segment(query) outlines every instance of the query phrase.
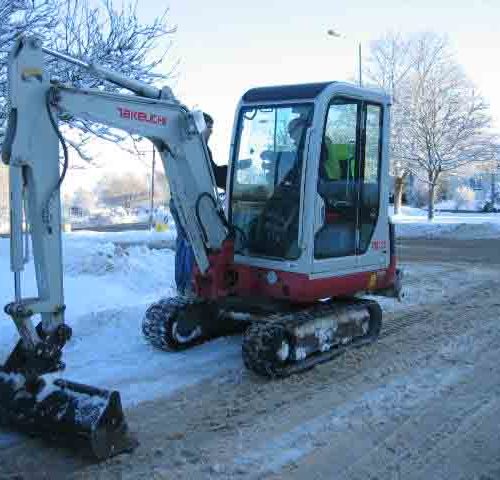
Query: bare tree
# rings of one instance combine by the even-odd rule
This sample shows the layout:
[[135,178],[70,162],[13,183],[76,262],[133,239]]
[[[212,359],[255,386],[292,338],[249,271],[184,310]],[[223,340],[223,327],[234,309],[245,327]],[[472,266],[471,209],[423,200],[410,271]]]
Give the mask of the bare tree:
[[493,137],[490,133],[491,119],[488,112],[489,108],[482,96],[477,92],[455,59],[447,40],[434,34],[425,34],[419,38],[415,55],[415,63],[412,69],[410,87],[406,92],[405,98],[400,101],[405,121],[401,146],[406,165],[410,166],[411,170],[426,181],[429,187],[428,204],[428,218],[432,219],[434,214],[435,191],[442,173],[453,171],[467,164],[491,161],[493,153]]
[[494,157],[495,157],[491,163],[491,173],[490,171],[491,179],[491,203],[494,208],[496,203],[498,199],[498,194],[497,183],[500,178],[500,144],[498,141],[494,148]]
[[[7,56],[17,35],[27,33],[40,35],[47,46],[73,56],[97,63],[122,73],[130,78],[142,80],[154,84],[163,83],[172,76],[177,62],[167,62],[172,37],[177,28],[167,26],[168,8],[159,12],[155,20],[150,23],[142,23],[137,17],[137,4],[124,1],[122,8],[116,9],[111,0],[101,0],[97,2],[89,0],[0,0],[0,74],[3,80],[0,95],[0,105],[4,108],[6,101],[6,82]],[[83,159],[89,160],[84,148],[89,138],[96,137],[120,144],[128,136],[106,126],[74,118],[66,118],[62,120],[71,130],[72,135],[66,135],[68,143]],[[52,59],[49,65],[54,79],[80,87],[102,89],[108,91],[120,91],[118,87],[94,77],[76,66]],[[6,112],[0,118],[3,127]]]
[[491,123],[486,102],[476,91],[456,60],[447,39],[432,33],[415,34],[405,37],[397,33],[391,33],[373,43],[367,69],[367,77],[393,95],[391,143],[391,160],[395,181],[395,213],[399,211],[405,179],[411,173],[423,179],[429,185],[428,206],[428,215],[431,220],[434,214],[434,202],[436,189],[442,173],[453,171],[466,164],[489,161],[492,156],[492,135],[488,132]]
[[405,183],[406,179],[411,172],[411,168],[406,164],[406,157],[402,151],[402,140],[406,125],[400,100],[406,97],[405,90],[409,89],[409,80],[414,62],[414,54],[415,38],[410,36],[405,37],[400,33],[390,31],[381,38],[371,42],[369,56],[364,74],[368,81],[392,95],[390,158],[392,174],[394,178],[394,210],[396,214],[400,211]]
[[130,208],[133,201],[147,201],[149,197],[148,185],[146,179],[133,174],[123,174],[119,175],[107,175],[103,177],[96,187],[97,195],[101,204],[109,206],[122,206],[126,208]]
[[386,90],[397,99],[398,90],[407,78],[411,70],[413,63],[413,48],[414,42],[412,37],[404,37],[401,33],[390,31],[381,38],[373,41],[370,46],[370,52],[366,67],[364,74],[369,81]]
[[497,138],[492,148],[492,152],[491,161],[484,165],[483,171],[489,176],[489,188],[490,192],[489,199],[487,203],[484,207],[487,211],[491,211],[496,208],[496,204],[500,200],[499,195],[498,182],[500,179],[500,143]]

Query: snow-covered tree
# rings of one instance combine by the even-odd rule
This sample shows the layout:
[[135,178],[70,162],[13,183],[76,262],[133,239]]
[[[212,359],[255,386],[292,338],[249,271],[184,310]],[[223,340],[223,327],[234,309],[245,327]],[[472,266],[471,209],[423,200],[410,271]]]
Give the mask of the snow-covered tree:
[[72,197],[71,204],[72,207],[77,207],[85,211],[89,211],[93,209],[96,205],[97,201],[95,193],[91,191],[82,188],[78,188],[74,193]]
[[500,189],[498,188],[498,184],[500,180],[500,141],[497,141],[493,147],[493,152],[492,159],[486,166],[485,171],[489,174],[490,180],[490,191],[489,204],[491,208],[495,208],[496,204],[500,202]]
[[[137,4],[125,0],[120,8],[115,8],[111,0],[92,1],[88,0],[0,0],[0,70],[2,89],[0,93],[0,106],[5,111],[6,91],[7,56],[17,35],[24,33],[40,35],[46,46],[61,52],[99,64],[122,73],[128,77],[156,84],[164,84],[171,76],[177,64],[168,57],[172,37],[176,29],[167,25],[168,9],[163,10],[151,23],[141,22],[137,15]],[[82,158],[88,159],[83,148],[90,138],[97,137],[120,144],[127,137],[122,133],[101,125],[79,119],[70,118],[63,121],[72,130],[66,139]],[[80,87],[104,89],[108,91],[118,91],[118,87],[94,77],[76,66],[52,59],[49,64],[54,79]],[[6,116],[3,110],[0,120],[3,128]]]
[[[142,23],[137,17],[137,5],[125,2],[121,8],[116,9],[111,0],[103,0],[97,5],[86,0],[63,0],[57,32],[50,38],[53,48],[73,56],[91,61],[121,73],[129,78],[144,81],[148,83],[162,85],[172,76],[176,63],[168,60],[168,53],[172,43],[170,39],[176,30],[167,26],[168,9],[162,12],[150,23]],[[129,136],[120,131],[80,119],[71,119],[68,123],[72,128],[76,128],[79,134],[79,142],[70,142],[82,157],[86,154],[81,148],[92,136],[117,143],[121,143]],[[110,82],[105,82],[78,68],[68,68],[67,63],[55,61],[55,77],[66,83],[85,88],[97,88],[112,92],[121,90]]]
[[155,203],[161,203],[166,204],[170,198],[170,192],[169,185],[164,172],[159,171],[155,171],[154,188],[154,199]]
[[0,0],[0,124],[2,136],[7,116],[6,106],[7,90],[8,86],[7,79],[7,59],[10,51],[17,36],[25,32],[29,32],[45,37],[49,36],[57,26],[58,22],[58,16],[59,0],[35,0],[31,1],[23,0]]

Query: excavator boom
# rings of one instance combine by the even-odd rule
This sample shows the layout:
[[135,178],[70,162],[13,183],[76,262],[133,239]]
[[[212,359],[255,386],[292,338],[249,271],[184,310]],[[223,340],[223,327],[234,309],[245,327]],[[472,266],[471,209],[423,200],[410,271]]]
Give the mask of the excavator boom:
[[[68,167],[68,151],[59,126],[59,118],[78,118],[103,124],[150,139],[160,154],[182,225],[190,240],[200,272],[206,272],[209,267],[209,252],[219,249],[229,233],[217,192],[206,144],[200,133],[199,118],[176,100],[169,88],[161,89],[124,77],[120,74],[42,47],[38,39],[28,36],[18,40],[9,57],[9,121],[1,158],[10,168],[11,268],[14,274],[15,299],[4,308],[15,323],[21,338],[0,372],[1,415],[17,423],[26,418],[30,426],[44,425],[44,430],[61,431],[61,412],[73,412],[63,417],[62,428],[64,432],[89,439],[94,455],[101,459],[127,447],[119,447],[118,432],[123,430],[124,421],[118,394],[59,379],[46,386],[42,375],[65,368],[61,358],[63,346],[71,336],[71,330],[64,322],[63,270],[62,260],[60,188]],[[44,66],[44,55],[51,55],[88,70],[103,79],[132,91],[136,95],[108,93],[98,90],[78,89],[52,82]],[[25,262],[23,232],[31,236],[38,291],[36,298],[23,298],[21,275]],[[60,153],[58,145],[62,145],[63,169],[59,166]],[[32,317],[41,316],[41,322],[36,326]],[[17,401],[24,396],[32,401]]]

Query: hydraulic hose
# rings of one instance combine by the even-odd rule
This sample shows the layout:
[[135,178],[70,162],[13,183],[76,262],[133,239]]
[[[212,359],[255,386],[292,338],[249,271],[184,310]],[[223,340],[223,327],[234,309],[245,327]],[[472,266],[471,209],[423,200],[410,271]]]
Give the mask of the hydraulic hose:
[[42,211],[42,219],[50,234],[52,233],[50,225],[50,203],[54,195],[60,188],[65,178],[69,163],[69,158],[67,146],[64,138],[59,129],[56,119],[55,119],[51,109],[51,100],[54,90],[52,89],[47,90],[45,99],[46,107],[50,122],[62,146],[64,159],[63,168],[60,177],[48,196],[44,204]]
[[213,204],[216,211],[224,226],[228,229],[229,235],[234,236],[234,231],[239,231],[243,239],[243,243],[247,244],[245,232],[240,228],[232,224],[230,224],[221,211],[214,198],[207,192],[202,192],[198,197],[195,206],[196,217],[202,231],[202,234],[206,242],[208,238],[205,227],[201,221],[200,213],[199,209],[202,198],[206,197],[210,199]]

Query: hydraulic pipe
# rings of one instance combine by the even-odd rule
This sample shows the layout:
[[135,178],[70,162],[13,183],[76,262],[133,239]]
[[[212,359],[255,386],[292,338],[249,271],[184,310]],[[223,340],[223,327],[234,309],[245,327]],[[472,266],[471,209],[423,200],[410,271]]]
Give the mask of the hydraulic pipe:
[[22,297],[21,284],[21,277],[20,272],[16,271],[15,273],[14,271],[14,281],[15,297],[15,301],[19,303]]
[[24,254],[23,247],[24,247],[22,226],[23,218],[23,184],[22,167],[11,165],[9,174],[10,176],[10,223],[11,239],[10,243],[11,261],[11,271],[17,273],[21,272],[24,267]]
[[78,66],[87,70],[93,73],[97,76],[117,85],[132,91],[138,95],[150,98],[160,98],[161,94],[161,90],[141,81],[128,78],[118,73],[105,68],[97,64],[86,62],[63,53],[44,47],[41,50],[47,54]]
[[45,47],[42,47],[42,51],[52,56],[63,60],[69,63],[71,63],[86,69],[90,69],[90,64],[74,57]]

